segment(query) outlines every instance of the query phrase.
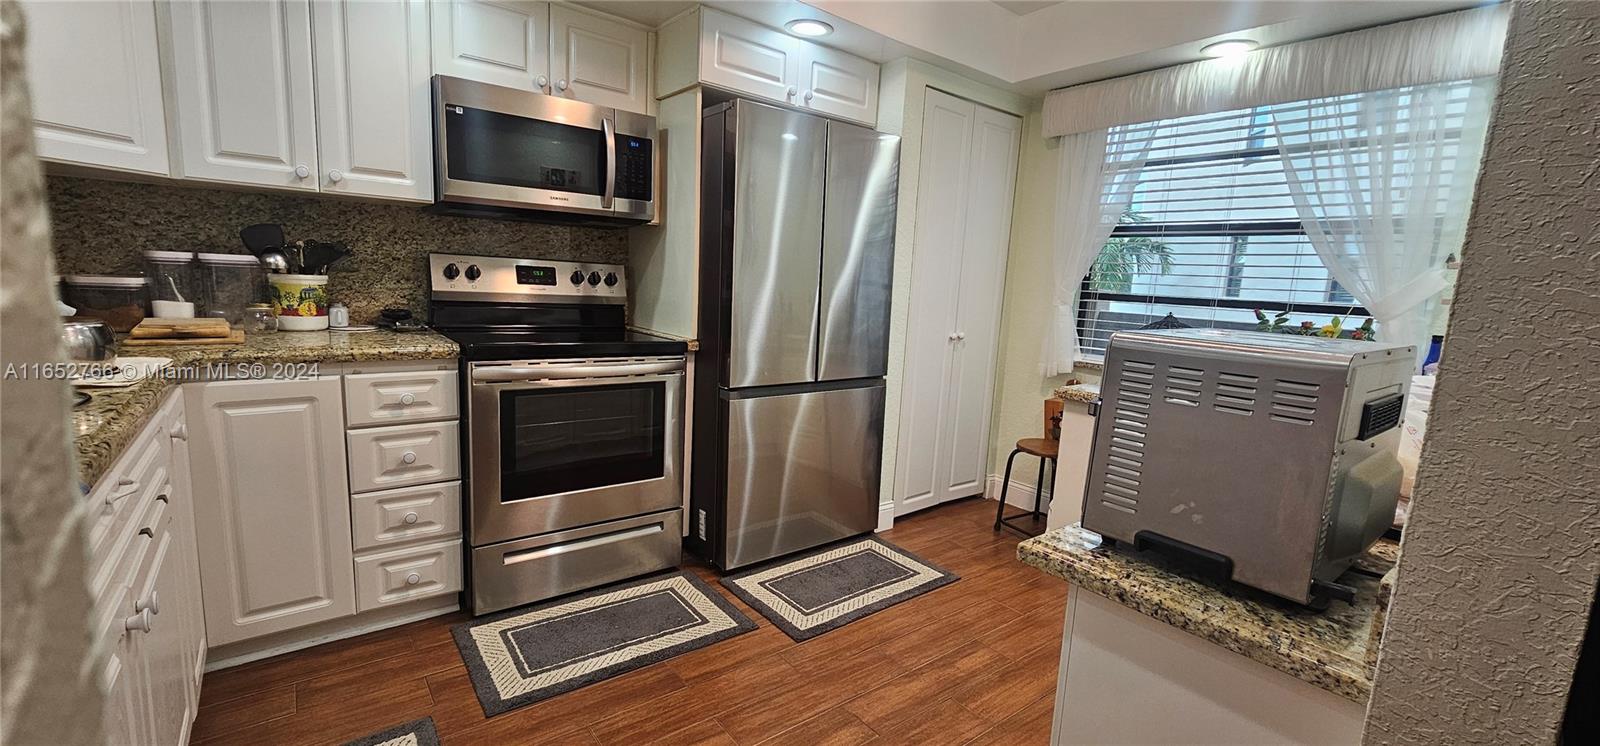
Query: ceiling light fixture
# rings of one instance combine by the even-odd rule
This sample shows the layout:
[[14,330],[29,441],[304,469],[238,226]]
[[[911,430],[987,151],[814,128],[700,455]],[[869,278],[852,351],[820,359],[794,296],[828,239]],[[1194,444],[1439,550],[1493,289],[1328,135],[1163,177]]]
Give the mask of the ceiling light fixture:
[[825,36],[833,32],[833,27],[829,24],[821,21],[810,19],[797,19],[788,22],[785,26],[792,33],[807,37],[818,37]]
[[1238,57],[1255,50],[1260,46],[1258,42],[1248,39],[1228,39],[1209,44],[1201,48],[1201,54],[1207,57],[1218,58]]

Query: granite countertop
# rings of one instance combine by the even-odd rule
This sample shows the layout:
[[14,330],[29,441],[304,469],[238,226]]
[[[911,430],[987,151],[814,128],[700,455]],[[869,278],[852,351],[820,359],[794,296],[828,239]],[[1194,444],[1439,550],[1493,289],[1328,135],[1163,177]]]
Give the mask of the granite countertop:
[[1083,403],[1090,403],[1098,399],[1100,395],[1100,385],[1095,383],[1073,383],[1056,388],[1052,395],[1056,398],[1068,401]]
[[1103,547],[1098,535],[1074,526],[1052,531],[1019,544],[1018,556],[1022,561],[1094,593],[1355,702],[1364,703],[1370,694],[1377,645],[1398,551],[1395,541],[1379,541],[1340,581],[1358,589],[1354,605],[1335,601],[1327,611],[1318,613],[1244,586],[1219,584],[1192,576],[1158,555],[1121,546]]
[[284,332],[248,335],[243,346],[183,345],[122,348],[122,356],[171,358],[166,375],[154,375],[127,387],[87,387],[78,389],[92,395],[92,400],[73,409],[72,422],[79,481],[86,491],[100,478],[152,416],[169,389],[185,381],[195,381],[206,365],[243,364],[337,363],[388,360],[450,359],[459,356],[457,344],[433,332],[400,333],[384,330],[365,332]]

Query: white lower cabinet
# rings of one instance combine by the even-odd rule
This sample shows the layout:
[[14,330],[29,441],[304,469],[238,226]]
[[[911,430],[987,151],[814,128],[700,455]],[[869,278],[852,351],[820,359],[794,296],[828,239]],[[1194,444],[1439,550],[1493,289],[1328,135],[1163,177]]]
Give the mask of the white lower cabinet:
[[187,386],[188,425],[207,635],[213,647],[355,613],[348,486],[345,478],[343,404],[339,377],[304,380],[221,381]]
[[462,589],[462,545],[457,539],[439,543],[362,556],[356,560],[358,610],[363,611],[445,593],[457,592]]

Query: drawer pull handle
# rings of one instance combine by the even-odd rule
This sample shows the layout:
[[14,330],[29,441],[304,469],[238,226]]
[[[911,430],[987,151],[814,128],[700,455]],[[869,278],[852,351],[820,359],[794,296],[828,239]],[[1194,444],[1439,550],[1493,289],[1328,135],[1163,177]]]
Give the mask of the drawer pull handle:
[[158,615],[160,612],[158,591],[153,590],[148,601],[142,600],[136,601],[135,606],[136,611],[143,611],[147,610],[153,615]]
[[615,532],[555,545],[509,553],[502,556],[502,564],[506,566],[571,552],[629,540],[660,533],[664,530],[664,525],[658,522],[645,526]]
[[418,458],[414,452],[408,451],[402,454],[401,460],[405,465],[414,464]]
[[415,524],[419,521],[419,515],[415,512],[407,512],[403,518],[403,522],[408,525]]
[[153,616],[152,612],[146,609],[140,611],[134,615],[126,618],[124,624],[126,630],[131,631],[141,631],[146,633],[150,633],[153,622]]
[[170,485],[164,487],[159,494],[155,498],[157,501],[170,504],[170,498],[172,489]]
[[138,533],[148,537],[154,539],[153,528],[149,527],[145,527],[140,529]]
[[402,394],[399,398],[400,404],[407,406],[414,404],[416,400],[414,393],[407,392]]
[[174,424],[169,434],[172,439],[180,441],[187,441],[187,432],[186,425],[182,422]]
[[128,489],[118,492],[114,492],[106,497],[104,501],[107,506],[113,506],[119,501],[136,493],[139,491],[140,486],[138,481],[127,477],[121,477],[118,483],[119,487],[125,487]]
[[405,581],[408,586],[413,585],[418,585],[421,581],[421,575],[415,572],[412,572],[406,576]]

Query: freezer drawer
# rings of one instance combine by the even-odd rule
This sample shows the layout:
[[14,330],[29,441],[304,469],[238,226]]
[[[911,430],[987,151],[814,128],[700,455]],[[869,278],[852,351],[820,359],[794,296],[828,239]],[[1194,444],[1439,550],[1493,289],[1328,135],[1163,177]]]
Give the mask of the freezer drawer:
[[471,549],[472,611],[476,615],[534,602],[677,566],[681,555],[681,510],[660,512]]
[[741,398],[741,392],[731,392],[723,403],[726,408],[727,455],[725,518],[718,564],[727,570],[874,530],[878,505],[885,389],[881,379],[858,386],[827,388],[796,393]]

